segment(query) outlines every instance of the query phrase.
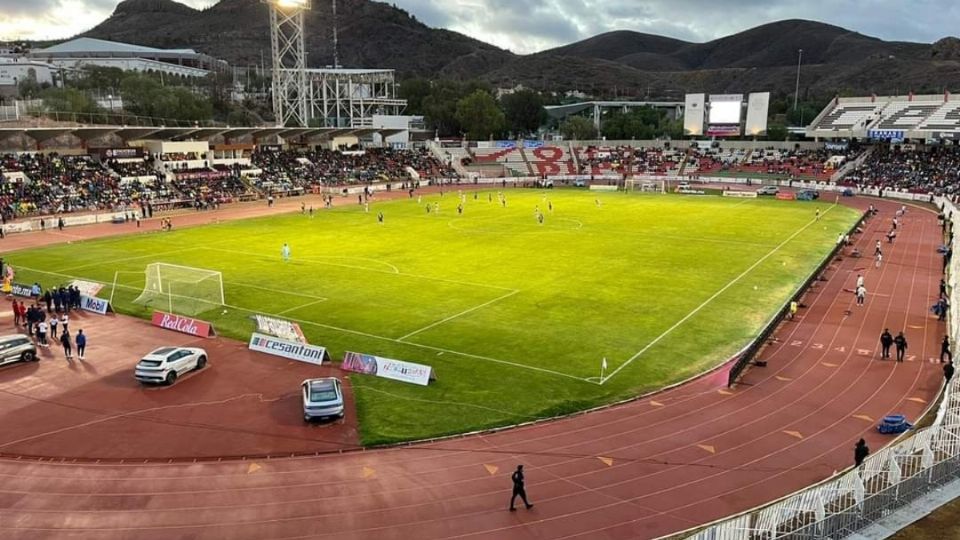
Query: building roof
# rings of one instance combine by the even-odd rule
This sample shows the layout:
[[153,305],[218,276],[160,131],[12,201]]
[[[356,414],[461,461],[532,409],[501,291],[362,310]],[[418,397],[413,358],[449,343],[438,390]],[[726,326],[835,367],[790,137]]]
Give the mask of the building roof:
[[161,49],[98,39],[94,38],[82,37],[43,49],[32,51],[32,54],[58,54],[81,53],[114,53],[139,54],[155,54],[159,53],[193,55],[199,54],[191,49]]

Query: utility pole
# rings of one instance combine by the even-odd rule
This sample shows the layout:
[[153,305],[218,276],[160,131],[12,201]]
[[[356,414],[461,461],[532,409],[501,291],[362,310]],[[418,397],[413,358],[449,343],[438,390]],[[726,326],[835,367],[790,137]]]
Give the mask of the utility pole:
[[794,110],[797,110],[798,106],[799,92],[800,81],[801,69],[802,61],[803,49],[799,49],[798,54],[797,73],[796,80],[795,99],[794,106]]

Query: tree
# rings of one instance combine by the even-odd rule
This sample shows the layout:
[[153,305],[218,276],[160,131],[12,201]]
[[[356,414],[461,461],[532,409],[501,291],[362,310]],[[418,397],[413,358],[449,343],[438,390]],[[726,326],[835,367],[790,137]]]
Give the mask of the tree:
[[786,140],[788,133],[787,127],[782,124],[770,124],[768,127],[766,136],[764,137],[766,140],[781,141]]
[[501,133],[506,125],[504,114],[500,109],[491,94],[479,88],[472,93],[457,102],[455,118],[465,129],[469,139],[480,140],[490,138]]
[[39,96],[43,101],[43,109],[50,112],[80,114],[92,114],[102,112],[98,105],[88,93],[72,88],[52,88],[41,92]]
[[432,93],[432,86],[429,80],[420,78],[414,78],[401,82],[398,89],[398,98],[407,100],[407,106],[406,110],[407,114],[418,115],[424,114],[424,100]]
[[547,120],[547,115],[544,105],[544,101],[538,92],[532,90],[524,89],[501,97],[501,103],[509,129],[518,134],[524,134],[537,131]]
[[566,139],[575,140],[591,140],[597,138],[597,131],[591,119],[580,116],[572,116],[561,123],[560,128],[561,133]]

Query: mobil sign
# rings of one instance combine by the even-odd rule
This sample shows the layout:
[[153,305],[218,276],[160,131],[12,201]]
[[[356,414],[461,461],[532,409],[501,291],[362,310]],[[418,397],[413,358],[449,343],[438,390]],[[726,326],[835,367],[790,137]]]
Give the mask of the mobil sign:
[[85,295],[81,295],[81,308],[84,310],[104,315],[110,310],[109,301],[92,296]]
[[215,335],[212,325],[208,322],[178,315],[159,311],[155,311],[151,321],[154,326],[198,337],[211,337]]

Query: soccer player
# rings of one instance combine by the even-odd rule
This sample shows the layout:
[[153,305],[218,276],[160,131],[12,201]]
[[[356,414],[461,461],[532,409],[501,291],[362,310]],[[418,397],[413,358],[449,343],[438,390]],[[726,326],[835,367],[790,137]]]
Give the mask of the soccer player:
[[384,223],[384,215],[381,210],[381,212],[378,212],[377,218],[379,223],[382,224]]
[[281,252],[282,260],[287,263],[290,259],[291,255],[291,250],[288,244],[284,243],[282,247]]
[[820,209],[818,208],[817,207],[815,217],[816,221],[819,221],[820,219],[821,214],[820,213]]

